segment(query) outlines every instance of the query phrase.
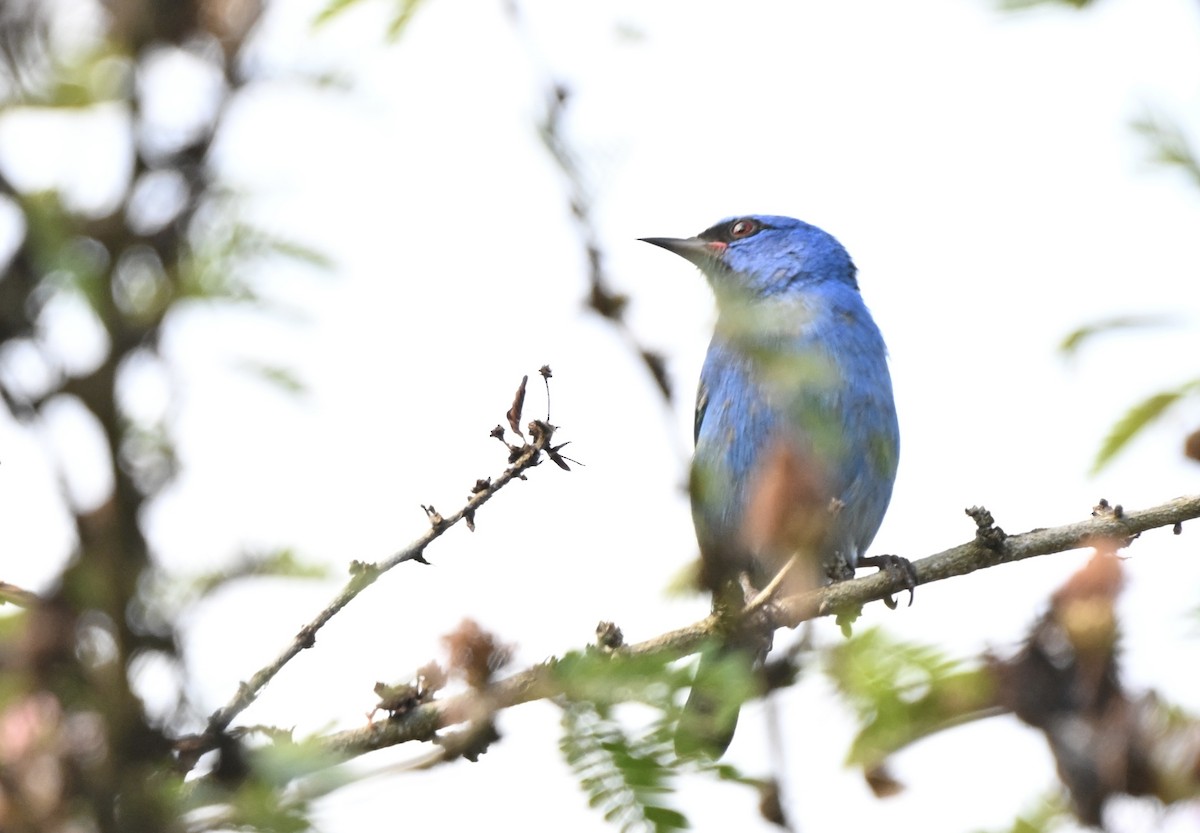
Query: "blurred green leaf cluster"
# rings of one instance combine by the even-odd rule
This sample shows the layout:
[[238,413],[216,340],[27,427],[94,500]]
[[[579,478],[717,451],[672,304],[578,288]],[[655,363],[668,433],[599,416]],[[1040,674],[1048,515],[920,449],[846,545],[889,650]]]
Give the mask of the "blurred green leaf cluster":
[[826,656],[826,671],[846,701],[857,713],[860,728],[847,757],[848,763],[870,770],[883,764],[886,758],[908,745],[934,733],[990,713],[992,698],[990,679],[982,670],[949,658],[937,647],[897,641],[880,628],[871,628],[831,647]]
[[605,818],[623,831],[648,829],[659,831],[684,829],[691,826],[682,813],[662,803],[664,797],[672,792],[670,784],[676,769],[673,747],[673,735],[669,724],[660,722],[634,738],[594,704],[584,701],[574,701],[563,709],[561,750],[566,761],[575,773],[590,805],[602,812]]

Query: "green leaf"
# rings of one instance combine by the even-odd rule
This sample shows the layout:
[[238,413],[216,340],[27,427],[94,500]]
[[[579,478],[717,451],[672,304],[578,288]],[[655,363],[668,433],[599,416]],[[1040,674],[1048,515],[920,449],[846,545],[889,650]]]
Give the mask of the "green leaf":
[[1200,391],[1200,379],[1194,379],[1174,389],[1158,393],[1135,405],[1115,424],[1101,446],[1093,463],[1091,473],[1096,474],[1101,470],[1139,433],[1148,425],[1183,397]]
[[1118,316],[1112,318],[1084,325],[1071,332],[1064,338],[1059,347],[1060,352],[1067,356],[1074,355],[1085,342],[1089,341],[1095,336],[1123,330],[1162,327],[1175,322],[1165,316]]
[[663,807],[651,806],[644,809],[645,819],[652,824],[655,830],[667,830],[690,829],[690,824],[684,815],[673,809]]

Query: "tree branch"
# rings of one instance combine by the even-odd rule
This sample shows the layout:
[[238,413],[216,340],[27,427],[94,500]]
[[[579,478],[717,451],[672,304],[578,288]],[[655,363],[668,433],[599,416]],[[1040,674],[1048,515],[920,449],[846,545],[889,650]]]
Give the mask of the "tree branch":
[[[1200,495],[1193,495],[1137,512],[1125,512],[1102,501],[1091,519],[1054,528],[1036,529],[1011,537],[995,526],[988,511],[976,508],[967,510],[979,526],[975,540],[913,562],[918,584],[926,584],[997,565],[1101,543],[1122,548],[1145,531],[1170,525],[1178,535],[1183,521],[1200,518]],[[358,729],[331,734],[316,741],[329,754],[342,758],[405,742],[432,740],[440,729],[463,722],[489,719],[496,711],[535,700],[551,698],[567,692],[555,673],[557,660],[552,659],[494,683],[416,707],[409,711]],[[882,572],[781,599],[758,610],[770,628],[793,627],[806,620],[853,609],[904,591],[903,578]],[[617,651],[628,656],[658,655],[678,659],[697,650],[714,636],[721,625],[713,615],[702,620]]]
[[[1178,498],[1150,509],[1127,512],[1102,500],[1088,520],[1057,527],[1036,529],[1010,537],[993,524],[990,513],[975,506],[965,511],[976,520],[978,530],[974,540],[914,562],[917,584],[925,584],[1028,558],[1076,549],[1104,542],[1124,547],[1143,532],[1166,526],[1176,526],[1175,533],[1179,535],[1182,522],[1200,517],[1200,494]],[[784,614],[776,619],[778,626],[795,627],[800,622],[881,599],[904,590],[903,582],[881,571],[875,574],[785,599],[778,604]]]
[[[475,511],[514,479],[524,479],[524,472],[539,464],[543,451],[556,459],[556,448],[549,445],[555,428],[542,420],[535,420],[528,425],[530,440],[519,446],[511,445],[504,440],[502,428],[492,432],[510,448],[509,466],[497,478],[477,481],[470,497],[458,511],[444,518],[431,506],[423,507],[430,519],[431,528],[407,546],[379,562],[351,562],[351,577],[342,589],[316,617],[302,628],[273,661],[256,672],[247,682],[243,682],[229,702],[211,715],[203,733],[182,738],[176,744],[184,767],[189,770],[201,754],[217,747],[220,735],[227,729],[232,720],[252,703],[261,691],[283,667],[302,651],[315,645],[316,633],[336,614],[388,570],[408,560],[425,563],[423,554],[427,546],[449,529],[464,519],[472,530]],[[516,419],[521,418],[517,407]]]

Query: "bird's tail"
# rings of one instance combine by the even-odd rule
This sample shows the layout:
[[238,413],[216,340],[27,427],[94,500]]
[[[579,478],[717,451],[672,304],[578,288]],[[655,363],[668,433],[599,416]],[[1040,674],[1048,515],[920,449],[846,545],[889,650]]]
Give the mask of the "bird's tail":
[[674,738],[676,754],[681,758],[700,757],[715,759],[723,754],[732,740],[742,704],[756,695],[759,687],[756,670],[759,651],[725,644],[703,650],[689,695],[680,717]]

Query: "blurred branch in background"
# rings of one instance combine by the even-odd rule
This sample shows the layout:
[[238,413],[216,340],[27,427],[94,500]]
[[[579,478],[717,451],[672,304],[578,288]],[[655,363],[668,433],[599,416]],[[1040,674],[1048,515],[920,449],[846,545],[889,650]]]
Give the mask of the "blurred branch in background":
[[570,100],[570,91],[562,82],[552,82],[544,116],[539,125],[539,134],[543,144],[561,173],[567,186],[570,215],[575,223],[585,253],[590,289],[586,306],[610,323],[640,358],[644,366],[651,375],[664,399],[669,403],[672,397],[672,388],[663,356],[658,352],[640,343],[625,321],[625,312],[630,298],[611,289],[604,265],[604,253],[592,211],[593,197],[575,153],[564,133],[563,119]]
[[[175,673],[175,715],[187,709],[186,672],[178,657],[177,613],[150,595],[165,583],[143,529],[143,514],[177,474],[172,404],[177,378],[160,345],[175,313],[190,304],[272,311],[272,304],[257,294],[249,273],[263,262],[283,255],[320,263],[315,255],[259,232],[239,219],[236,201],[216,179],[208,157],[226,110],[248,84],[240,58],[263,9],[257,0],[114,0],[103,5],[85,0],[15,0],[0,8],[0,141],[10,147],[0,174],[0,240],[0,395],[9,415],[35,436],[52,436],[46,424],[54,413],[71,412],[76,430],[97,437],[94,458],[104,469],[90,475],[106,485],[97,496],[77,486],[87,464],[44,440],[61,485],[62,505],[74,523],[74,548],[50,589],[5,623],[1,660],[5,684],[0,710],[0,827],[7,831],[75,829],[165,831],[183,829],[166,719],[149,715],[137,690],[140,668],[157,663]],[[112,185],[100,195],[79,179],[66,153],[49,184],[30,177],[14,132],[22,128],[86,137],[98,121],[113,127],[112,139],[86,145],[104,159],[87,173]],[[171,392],[160,406],[148,406],[138,384],[150,377]],[[180,73],[197,83],[192,95],[178,95]]]
[[[585,306],[607,321],[624,341],[637,355],[666,402],[671,402],[673,392],[664,357],[656,350],[642,343],[627,323],[625,315],[630,299],[613,289],[605,265],[605,253],[593,211],[597,188],[589,181],[581,157],[568,136],[564,123],[572,95],[569,85],[544,67],[545,109],[537,125],[538,135],[552,163],[561,174],[565,188],[569,215],[575,226],[583,251],[588,288]],[[394,4],[388,35],[393,41],[400,36],[421,4],[423,0],[390,0]],[[315,20],[319,26],[356,6],[363,5],[365,0],[329,0]],[[528,38],[522,24],[522,12],[516,0],[508,0],[502,4],[516,32]],[[527,48],[529,54],[535,54],[537,49]]]

